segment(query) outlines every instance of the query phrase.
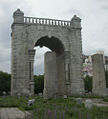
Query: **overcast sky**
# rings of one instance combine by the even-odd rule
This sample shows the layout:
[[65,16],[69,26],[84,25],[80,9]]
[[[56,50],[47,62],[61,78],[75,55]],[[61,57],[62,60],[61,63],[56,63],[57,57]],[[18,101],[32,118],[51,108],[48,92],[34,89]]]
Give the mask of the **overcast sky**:
[[[11,26],[13,18],[12,17],[14,11],[18,8],[19,8],[24,12],[25,16],[41,17],[59,19],[67,20],[71,20],[71,19],[75,13],[78,16],[82,19],[82,33],[83,49],[83,53],[87,55],[90,55],[94,53],[99,50],[103,50],[108,57],[108,0],[0,0],[0,70],[7,72],[10,72],[11,64],[11,35],[10,37],[11,31]],[[41,50],[38,46],[36,55],[37,54],[35,58],[35,73],[40,74],[44,73],[43,72],[43,53],[48,49],[42,48]]]

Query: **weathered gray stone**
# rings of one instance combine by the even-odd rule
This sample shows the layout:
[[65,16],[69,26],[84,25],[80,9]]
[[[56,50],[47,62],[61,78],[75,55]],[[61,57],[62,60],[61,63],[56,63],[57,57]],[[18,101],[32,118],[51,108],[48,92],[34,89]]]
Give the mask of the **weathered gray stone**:
[[[11,88],[11,95],[16,95],[19,93],[22,95],[29,95],[31,92],[32,96],[34,94],[33,79],[33,70],[34,56],[36,51],[32,49],[36,46],[41,46],[39,47],[45,46],[49,48],[56,53],[56,58],[52,60],[53,64],[55,62],[54,60],[56,59],[56,65],[52,64],[48,70],[48,73],[45,69],[45,75],[46,77],[50,77],[50,79],[51,80],[45,78],[45,82],[48,80],[48,84],[44,84],[44,85],[50,85],[51,81],[49,81],[54,79],[54,73],[52,77],[51,77],[50,73],[49,75],[50,70],[53,70],[55,71],[54,68],[57,68],[57,79],[55,80],[56,84],[57,85],[51,85],[55,88],[57,88],[57,94],[56,94],[54,89],[49,90],[47,86],[45,86],[44,91],[47,93],[43,95],[50,95],[50,91],[53,95],[53,97],[56,97],[56,95],[64,97],[62,96],[67,95],[68,96],[75,95],[79,95],[79,93],[84,91],[84,84],[82,78],[82,49],[81,28],[81,19],[76,16],[73,17],[71,21],[67,21],[48,19],[35,18],[25,17],[23,12],[18,9],[19,10],[15,11],[13,17],[14,17],[14,21],[12,25],[12,59],[11,57],[12,61],[11,69],[12,73]],[[53,91],[55,92],[51,92],[51,90]]]
[[56,57],[56,53],[54,52],[47,52],[46,54],[45,52],[44,63],[45,74],[44,78],[45,76],[44,80],[45,78],[44,83],[44,98],[51,98],[55,97],[56,99],[58,90],[58,86],[57,83],[58,85],[57,80],[57,66]]
[[28,100],[28,106],[30,106],[34,104],[35,103],[35,99],[30,99],[32,100]]
[[103,61],[103,55],[101,54],[96,54],[92,56],[92,60],[93,70],[93,86],[92,93],[96,95],[103,96],[104,96],[108,95],[106,87],[105,75],[105,71]]
[[93,108],[93,104],[92,100],[88,99],[86,100],[85,101],[85,107],[89,109]]

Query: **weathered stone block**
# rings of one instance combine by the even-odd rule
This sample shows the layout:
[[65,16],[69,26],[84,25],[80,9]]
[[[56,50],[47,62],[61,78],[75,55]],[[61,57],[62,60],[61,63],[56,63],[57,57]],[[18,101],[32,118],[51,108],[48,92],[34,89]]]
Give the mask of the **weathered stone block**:
[[89,109],[93,108],[93,104],[92,100],[88,99],[86,100],[85,101],[85,107]]

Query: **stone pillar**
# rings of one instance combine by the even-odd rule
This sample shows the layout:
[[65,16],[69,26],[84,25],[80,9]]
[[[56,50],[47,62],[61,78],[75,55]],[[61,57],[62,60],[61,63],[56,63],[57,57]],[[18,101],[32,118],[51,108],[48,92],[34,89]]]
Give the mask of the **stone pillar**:
[[70,84],[71,84],[70,81],[70,51],[65,51],[65,81],[66,91],[65,91],[67,96],[70,96],[71,95],[70,91],[71,93],[70,87],[71,89]]
[[67,62],[65,64],[65,74],[66,76],[65,77],[67,82],[71,81],[70,80],[70,64],[71,63]]
[[22,62],[25,60],[25,56],[24,51],[22,45],[23,47],[23,42],[25,35],[23,34],[24,30],[24,24],[23,26],[24,18],[24,14],[21,10],[20,12],[20,9],[17,9],[13,14],[13,23],[11,29],[12,27],[11,39],[12,37],[11,44],[11,95],[13,96],[20,95],[24,95],[25,93],[29,93],[29,91],[26,86],[25,69],[24,70],[25,66],[25,62]]
[[72,32],[70,33],[73,33],[69,36],[71,36],[70,43],[70,68],[71,72],[70,74],[71,76],[70,75],[71,79],[71,95],[79,95],[83,93],[84,93],[84,82],[82,78],[82,65],[83,67],[82,58],[82,45],[81,30],[81,19],[75,15],[74,16],[71,20],[71,28]]
[[57,75],[58,83],[57,81],[58,85],[58,96],[60,97],[64,97],[64,95],[68,95],[66,93],[65,78],[65,61],[64,52],[58,55],[56,55],[57,69]]
[[56,54],[55,52],[54,52],[47,52],[46,54],[45,52],[44,59],[44,70],[45,74],[44,79],[44,89],[43,94],[44,98],[48,99],[49,98],[56,98],[57,97],[58,87],[57,71]]
[[107,93],[106,86],[105,75],[105,71],[103,61],[103,55],[101,54],[96,54],[92,56],[92,60],[93,72],[93,86],[92,93],[99,96],[104,96],[108,95]]
[[34,80],[33,73],[34,71],[33,70],[34,62],[35,50],[30,50],[28,51],[29,57],[29,80],[30,92],[31,94],[29,95],[34,95]]
[[70,81],[70,51],[65,51],[65,58],[64,56],[65,60],[65,79],[66,81]]

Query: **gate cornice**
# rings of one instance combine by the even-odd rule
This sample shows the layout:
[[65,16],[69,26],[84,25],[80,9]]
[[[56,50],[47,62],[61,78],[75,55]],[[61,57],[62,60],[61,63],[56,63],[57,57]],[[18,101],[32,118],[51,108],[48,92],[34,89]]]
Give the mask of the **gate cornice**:
[[28,17],[24,16],[24,13],[19,9],[17,9],[13,14],[13,16],[14,20],[13,25],[16,24],[22,24],[37,25],[42,25],[53,26],[57,26],[66,28],[77,29],[81,29],[81,23],[80,25],[81,19],[75,15],[73,17],[70,21],[61,20],[55,19],[41,18],[32,17]]

